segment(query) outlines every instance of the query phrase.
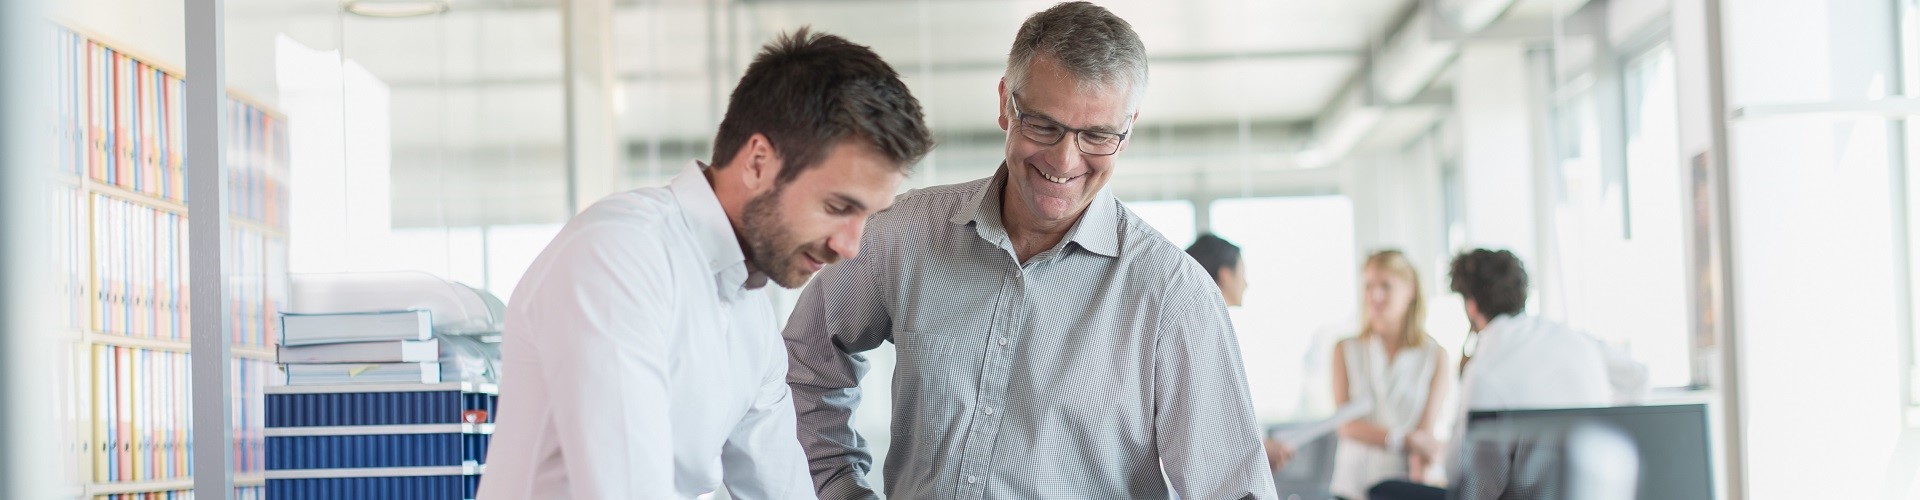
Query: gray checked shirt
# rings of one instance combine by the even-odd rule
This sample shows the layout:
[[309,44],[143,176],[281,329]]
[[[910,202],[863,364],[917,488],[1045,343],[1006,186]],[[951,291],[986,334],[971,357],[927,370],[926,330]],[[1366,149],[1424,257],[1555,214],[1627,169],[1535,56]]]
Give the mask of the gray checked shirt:
[[1203,269],[1103,189],[1063,242],[1021,264],[1001,221],[1000,194],[1008,173],[1004,166],[990,179],[910,191],[869,221],[860,257],[822,271],[804,291],[784,333],[790,355],[789,381],[797,411],[798,433],[822,499],[874,498],[866,477],[873,460],[848,420],[861,398],[857,382],[868,368],[862,353],[891,340],[896,348],[891,438],[884,485],[894,499],[1092,499],[1169,498],[1168,485],[1182,499],[1276,498],[1232,328],[1218,289]]

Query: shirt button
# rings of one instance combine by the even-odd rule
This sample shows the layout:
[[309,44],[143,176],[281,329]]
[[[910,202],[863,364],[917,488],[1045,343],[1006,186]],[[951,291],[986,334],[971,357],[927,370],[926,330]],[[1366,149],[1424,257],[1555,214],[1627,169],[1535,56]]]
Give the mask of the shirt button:
[[968,476],[967,481],[970,485],[977,482],[977,477],[975,476]]
[[984,413],[987,415],[991,415],[994,413],[994,409],[993,409],[989,407],[984,409]]
[[999,344],[1003,346],[1007,345],[1009,340],[1005,337],[1001,337],[999,340]]

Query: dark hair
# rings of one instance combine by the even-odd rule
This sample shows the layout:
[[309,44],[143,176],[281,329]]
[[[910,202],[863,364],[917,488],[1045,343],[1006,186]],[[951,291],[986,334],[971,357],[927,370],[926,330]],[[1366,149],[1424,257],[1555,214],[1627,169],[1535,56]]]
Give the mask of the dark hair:
[[1227,268],[1237,268],[1241,258],[1241,249],[1236,245],[1211,233],[1200,235],[1185,251],[1193,258],[1217,281],[1220,276],[1221,270]]
[[712,164],[718,167],[733,161],[740,148],[756,133],[765,135],[785,163],[775,182],[781,186],[795,179],[801,172],[815,167],[829,149],[843,140],[858,137],[905,171],[932,148],[933,140],[924,120],[922,108],[892,68],[870,49],[840,37],[804,27],[765,46],[752,62],[731,95],[727,111],[715,137]]
[[1517,314],[1524,311],[1528,292],[1528,276],[1521,261],[1509,251],[1501,250],[1474,249],[1460,254],[1453,259],[1450,266],[1451,289],[1476,302],[1479,311],[1488,318],[1509,314]]

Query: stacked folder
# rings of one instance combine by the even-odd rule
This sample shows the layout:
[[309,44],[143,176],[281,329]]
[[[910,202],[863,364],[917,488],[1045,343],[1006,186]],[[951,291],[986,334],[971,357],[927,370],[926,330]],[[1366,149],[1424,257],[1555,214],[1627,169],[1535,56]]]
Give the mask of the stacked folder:
[[[293,275],[294,311],[282,316],[278,357],[287,375],[287,386],[266,388],[266,494],[276,500],[325,499],[461,500],[474,498],[493,429],[492,419],[497,403],[499,309],[490,294],[414,272],[334,275]],[[464,301],[437,300],[448,293]],[[476,307],[445,307],[470,302]]]
[[278,357],[288,375],[288,385],[333,385],[348,384],[441,383],[439,340],[433,337],[431,313],[425,309],[317,314],[283,314]]
[[474,499],[493,429],[492,418],[498,401],[497,385],[468,383],[382,384],[320,385],[271,387],[266,390],[267,495],[277,500],[354,498],[374,500]]

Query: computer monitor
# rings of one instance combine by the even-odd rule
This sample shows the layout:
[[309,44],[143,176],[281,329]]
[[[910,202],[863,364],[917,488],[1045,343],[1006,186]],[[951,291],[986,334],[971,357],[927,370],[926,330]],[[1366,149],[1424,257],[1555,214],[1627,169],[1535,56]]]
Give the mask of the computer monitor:
[[[1331,500],[1335,498],[1331,491],[1338,437],[1335,433],[1326,433],[1297,448],[1291,460],[1274,473],[1276,490],[1281,500]],[[1283,430],[1303,424],[1280,424],[1269,428],[1270,435]]]
[[[1703,403],[1675,405],[1564,409],[1473,411],[1468,416],[1468,443],[1484,444],[1494,441],[1543,437],[1547,441],[1572,444],[1567,431],[1578,429],[1599,429],[1602,435],[1618,435],[1630,442],[1637,458],[1637,487],[1633,497],[1639,499],[1708,499],[1713,497],[1711,453],[1709,447],[1706,407]],[[1577,463],[1570,454],[1599,452],[1595,447],[1566,446],[1557,457],[1562,464]],[[1471,476],[1473,466],[1470,460],[1463,464],[1463,473]],[[1574,469],[1575,474],[1593,472]]]

